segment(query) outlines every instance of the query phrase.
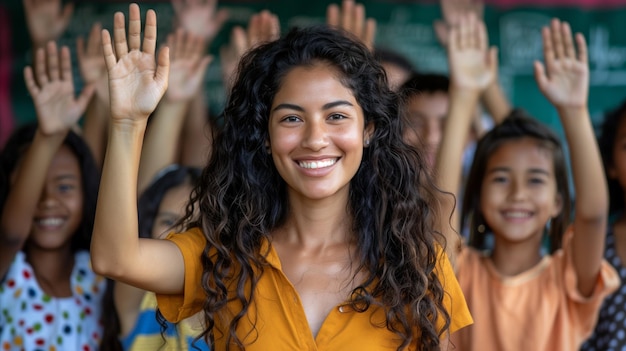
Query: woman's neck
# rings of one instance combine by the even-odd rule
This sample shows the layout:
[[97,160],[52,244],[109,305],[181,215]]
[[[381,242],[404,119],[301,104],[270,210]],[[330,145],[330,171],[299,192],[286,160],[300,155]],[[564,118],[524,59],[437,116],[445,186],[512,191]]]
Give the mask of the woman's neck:
[[318,200],[303,199],[290,197],[290,208],[287,220],[283,226],[275,231],[272,235],[273,241],[278,240],[287,243],[296,244],[306,247],[315,247],[319,248],[324,246],[349,243],[353,240],[351,216],[348,211],[347,196],[344,200],[333,198]]

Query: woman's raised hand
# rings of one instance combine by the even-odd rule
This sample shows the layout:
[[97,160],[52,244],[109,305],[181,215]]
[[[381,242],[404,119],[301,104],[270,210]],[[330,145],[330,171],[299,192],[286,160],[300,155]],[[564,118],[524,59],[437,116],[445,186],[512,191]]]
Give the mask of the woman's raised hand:
[[[111,105],[111,112],[113,121],[143,121],[153,112],[168,86],[169,64],[169,49],[165,46],[159,53],[155,62],[155,56],[157,33],[157,25],[156,14],[153,9],[147,11],[142,46],[140,9],[138,5],[133,3],[129,7],[128,41],[127,39],[124,14],[119,12],[114,15],[114,43],[112,43],[110,33],[104,29],[102,33],[103,50],[109,78],[109,86]],[[116,46],[114,51],[112,45]]]

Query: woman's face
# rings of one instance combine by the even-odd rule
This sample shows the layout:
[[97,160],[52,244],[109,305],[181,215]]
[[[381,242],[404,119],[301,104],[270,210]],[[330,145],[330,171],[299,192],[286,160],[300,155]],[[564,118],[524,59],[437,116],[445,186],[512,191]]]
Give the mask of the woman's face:
[[274,163],[278,171],[287,184],[291,196],[317,200],[338,195],[347,196],[350,181],[356,173],[361,163],[364,143],[371,133],[370,128],[366,131],[363,112],[351,90],[342,85],[339,79],[339,72],[327,64],[319,63],[312,66],[303,66],[294,68],[285,76],[272,104],[269,122],[269,144]]
[[159,206],[158,211],[155,217],[151,235],[154,238],[161,238],[165,237],[177,221],[184,216],[186,204],[193,187],[187,182],[169,189],[163,197]]

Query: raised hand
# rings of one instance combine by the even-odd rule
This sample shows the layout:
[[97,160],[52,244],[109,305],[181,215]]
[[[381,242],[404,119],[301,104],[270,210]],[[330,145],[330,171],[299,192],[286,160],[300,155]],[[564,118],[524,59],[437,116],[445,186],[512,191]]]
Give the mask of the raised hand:
[[169,49],[166,47],[159,51],[158,63],[155,59],[155,53],[157,33],[156,13],[152,10],[147,10],[143,45],[140,50],[141,36],[141,23],[139,6],[133,3],[129,7],[129,15],[128,42],[126,37],[125,18],[123,13],[117,12],[114,17],[114,37],[115,53],[113,49],[110,34],[106,29],[102,33],[103,50],[109,78],[109,88],[111,103],[111,112],[113,120],[145,120],[153,112],[168,86],[169,62]]
[[72,68],[69,49],[65,46],[61,47],[60,54],[55,43],[50,41],[45,48],[39,48],[35,55],[35,70],[28,65],[24,70],[24,75],[26,86],[33,100],[41,133],[45,135],[55,135],[67,133],[76,123],[84,112],[88,102],[94,91],[93,86],[87,85],[77,99],[74,95],[74,88],[72,74]]
[[210,43],[220,31],[229,16],[228,11],[224,9],[217,10],[217,0],[172,0],[173,9],[176,15],[176,20],[178,27],[183,29],[187,32],[194,36],[202,38],[206,44]]
[[494,80],[497,74],[497,69],[498,65],[496,48],[489,48],[485,24],[471,13],[459,16],[458,25],[450,29],[448,33],[448,55],[450,74],[452,87],[456,89],[470,89],[480,93],[490,85]]
[[351,33],[359,39],[371,50],[373,50],[376,30],[376,21],[371,18],[366,18],[364,5],[359,3],[355,3],[354,0],[342,0],[341,10],[337,4],[331,4],[327,7],[326,22],[331,26],[341,28]]
[[72,16],[74,7],[72,3],[68,3],[62,6],[62,0],[23,0],[24,8],[26,17],[26,21],[34,48],[43,47],[49,41],[56,41],[63,33],[67,27]]
[[206,69],[212,58],[212,57],[203,55],[203,39],[193,35],[179,28],[175,33],[168,35],[167,44],[170,50],[170,61],[171,59],[168,87],[165,94],[166,99],[173,102],[182,101],[186,102],[192,99],[201,87]]
[[234,73],[240,59],[245,52],[260,44],[278,39],[280,35],[280,23],[278,17],[274,14],[266,10],[264,10],[251,16],[248,22],[247,30],[237,26],[232,29],[229,44],[220,48],[220,58],[222,70],[222,77],[228,91],[231,85]]
[[441,45],[445,47],[448,45],[449,29],[459,25],[459,23],[461,16],[472,13],[479,19],[483,19],[484,5],[482,0],[440,0],[441,11],[443,16],[443,20],[438,20],[434,22],[434,27],[435,33]]
[[550,26],[542,29],[544,56],[545,65],[538,61],[534,62],[535,77],[540,90],[552,104],[558,108],[578,108],[587,106],[589,83],[589,73],[586,42],[583,34],[577,33],[575,37],[578,51],[574,46],[570,25],[566,22],[562,22],[557,19],[553,19]]
[[108,77],[107,70],[103,55],[101,31],[101,23],[94,23],[91,29],[87,42],[86,43],[83,37],[79,37],[76,44],[77,50],[77,56],[81,75],[85,84],[93,84],[96,89],[96,96],[104,103],[109,104],[109,96]]

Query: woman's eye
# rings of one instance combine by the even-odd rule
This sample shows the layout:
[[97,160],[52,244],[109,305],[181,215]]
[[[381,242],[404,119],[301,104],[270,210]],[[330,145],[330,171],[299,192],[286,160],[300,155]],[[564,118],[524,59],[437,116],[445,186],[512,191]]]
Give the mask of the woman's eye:
[[505,177],[495,177],[491,180],[495,183],[505,183],[507,180],[507,178]]
[[283,117],[283,121],[288,122],[298,122],[300,120],[299,117],[295,116],[286,116],[284,119]]
[[346,116],[341,114],[335,113],[336,114],[331,114],[328,118],[328,119],[333,120],[339,120],[347,118]]
[[528,181],[532,184],[543,184],[544,182],[545,181],[541,178],[532,178]]

